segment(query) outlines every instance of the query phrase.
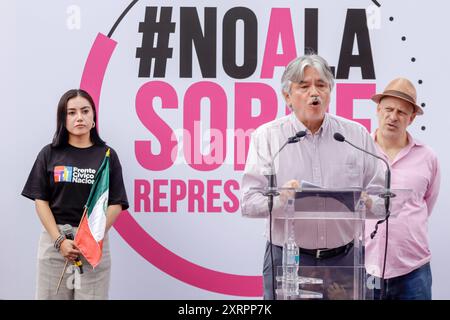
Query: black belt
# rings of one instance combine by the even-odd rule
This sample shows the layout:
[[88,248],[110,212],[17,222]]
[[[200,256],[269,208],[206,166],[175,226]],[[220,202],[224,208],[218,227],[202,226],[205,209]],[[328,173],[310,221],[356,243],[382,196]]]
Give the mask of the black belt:
[[346,254],[353,246],[353,241],[352,241],[347,244],[340,247],[328,249],[307,249],[301,248],[299,249],[300,253],[301,253],[307,254],[313,256],[318,259],[325,259],[337,256],[338,255],[345,253]]

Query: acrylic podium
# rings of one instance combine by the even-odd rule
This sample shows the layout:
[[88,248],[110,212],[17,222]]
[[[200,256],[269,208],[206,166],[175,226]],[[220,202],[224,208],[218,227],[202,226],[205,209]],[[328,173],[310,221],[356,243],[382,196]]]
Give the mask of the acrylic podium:
[[[278,188],[276,194],[286,190],[289,195],[281,209],[273,215],[272,219],[284,225],[284,243],[291,235],[296,239],[299,233],[308,233],[306,240],[312,233],[312,237],[334,237],[332,241],[340,241],[344,244],[353,242],[353,246],[346,254],[345,260],[351,262],[344,265],[333,265],[333,258],[325,262],[321,259],[308,259],[316,262],[305,265],[301,257],[299,268],[293,273],[298,276],[292,277],[293,272],[285,265],[277,267],[274,271],[276,275],[276,292],[277,300],[322,299],[368,300],[373,299],[373,288],[366,272],[364,261],[365,219],[371,219],[382,220],[385,216],[383,193],[384,189],[374,190],[362,193],[362,189],[354,188],[333,189],[313,188],[305,189]],[[407,197],[411,194],[410,190],[390,190],[394,195],[390,200],[390,217],[395,218],[398,208],[402,207]],[[267,188],[258,190],[263,194],[267,194]],[[333,235],[327,235],[325,230],[333,230]],[[308,245],[315,249],[313,240]],[[299,247],[309,248],[302,243]]]

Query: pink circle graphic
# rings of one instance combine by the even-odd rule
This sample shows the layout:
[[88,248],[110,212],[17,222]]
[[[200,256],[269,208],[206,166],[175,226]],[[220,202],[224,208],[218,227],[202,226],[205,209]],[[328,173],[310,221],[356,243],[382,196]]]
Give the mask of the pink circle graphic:
[[[257,297],[262,295],[262,276],[248,276],[225,273],[209,269],[193,263],[177,255],[166,248],[158,242],[139,225],[128,211],[123,211],[115,223],[114,227],[125,241],[138,253],[144,258],[156,267],[167,274],[181,281],[196,287],[213,292],[230,295],[246,297]],[[99,33],[96,38],[88,56],[81,79],[80,87],[89,92],[92,96],[96,105],[97,116],[99,113],[99,103],[103,80],[109,61],[116,46],[117,42],[104,35]]]

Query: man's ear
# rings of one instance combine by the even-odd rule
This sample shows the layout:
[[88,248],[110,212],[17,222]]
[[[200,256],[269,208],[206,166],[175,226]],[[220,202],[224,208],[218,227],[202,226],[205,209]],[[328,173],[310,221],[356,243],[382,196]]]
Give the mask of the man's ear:
[[290,105],[291,104],[290,100],[290,96],[288,92],[283,91],[282,94],[284,98],[287,105]]
[[408,125],[412,124],[412,123],[417,115],[417,112],[415,112],[410,116],[410,120]]

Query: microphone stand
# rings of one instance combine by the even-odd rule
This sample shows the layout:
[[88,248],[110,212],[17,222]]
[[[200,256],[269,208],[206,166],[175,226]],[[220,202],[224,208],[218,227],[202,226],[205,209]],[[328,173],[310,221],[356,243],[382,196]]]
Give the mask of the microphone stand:
[[273,202],[274,196],[278,196],[280,194],[279,193],[276,189],[276,178],[275,174],[272,174],[268,176],[269,182],[268,180],[269,184],[268,190],[264,195],[268,197],[269,220],[269,229],[270,251],[270,255],[272,271],[272,287],[273,297],[276,301],[275,283],[274,264],[273,260],[272,239],[272,218]]
[[375,229],[370,236],[372,240],[375,236],[378,229],[378,225],[384,222],[386,223],[385,238],[385,247],[384,254],[382,275],[381,280],[382,280],[380,296],[380,300],[383,300],[386,294],[385,289],[385,273],[387,257],[388,240],[389,218],[391,213],[390,210],[390,202],[391,198],[395,197],[396,195],[390,191],[391,175],[390,169],[388,163],[383,159],[382,159],[385,163],[387,167],[386,174],[386,188],[385,193],[380,194],[379,197],[384,198],[385,210],[385,218],[378,221],[375,226]]
[[274,161],[279,154],[288,144],[300,142],[300,139],[306,135],[306,131],[299,131],[293,136],[288,139],[278,151],[274,155],[271,160],[271,174],[265,176],[268,180],[268,191],[263,194],[268,197],[269,222],[269,233],[270,249],[270,253],[272,277],[272,287],[273,299],[276,300],[275,281],[274,263],[273,259],[272,240],[272,216],[273,204],[274,196],[279,196],[280,194],[276,189],[277,187],[276,174],[274,174]]
[[386,166],[385,187],[385,192],[379,195],[380,198],[384,198],[385,212],[385,218],[378,221],[375,226],[375,230],[370,235],[371,239],[373,239],[377,233],[379,224],[386,222],[385,241],[385,248],[384,253],[383,268],[381,280],[382,284],[381,287],[380,300],[382,300],[385,295],[385,285],[384,280],[386,264],[387,257],[388,239],[388,226],[390,214],[390,199],[395,197],[396,195],[390,191],[391,181],[391,173],[389,165],[387,161],[381,157],[376,155],[353,144],[344,138],[341,134],[335,133],[334,138],[338,141],[347,143],[357,149],[364,152],[369,154],[383,161]]

